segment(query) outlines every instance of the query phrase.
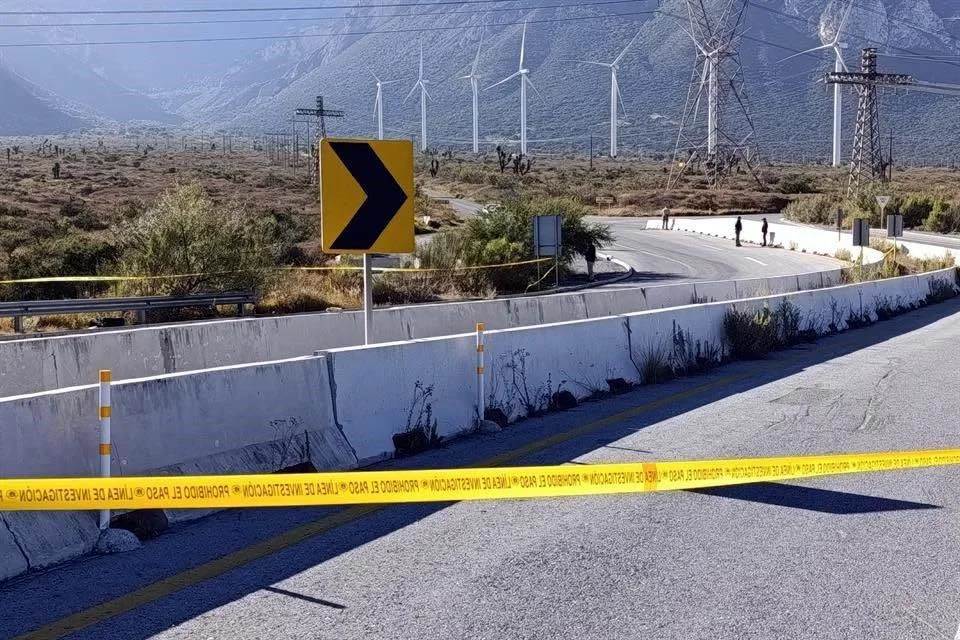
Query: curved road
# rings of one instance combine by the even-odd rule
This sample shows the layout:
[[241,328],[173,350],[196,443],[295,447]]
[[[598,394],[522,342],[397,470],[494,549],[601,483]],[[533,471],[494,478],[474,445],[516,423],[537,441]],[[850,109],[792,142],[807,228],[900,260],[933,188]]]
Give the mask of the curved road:
[[[649,284],[666,284],[674,282],[727,280],[797,274],[836,268],[842,266],[841,262],[832,258],[749,245],[737,248],[728,240],[674,231],[646,230],[646,217],[592,217],[588,220],[608,225],[613,232],[614,242],[601,250],[603,254],[622,260],[636,271],[636,275],[618,286],[634,286],[638,283]],[[468,218],[476,215],[484,206],[471,200],[441,196],[433,196],[447,200],[459,216]]]

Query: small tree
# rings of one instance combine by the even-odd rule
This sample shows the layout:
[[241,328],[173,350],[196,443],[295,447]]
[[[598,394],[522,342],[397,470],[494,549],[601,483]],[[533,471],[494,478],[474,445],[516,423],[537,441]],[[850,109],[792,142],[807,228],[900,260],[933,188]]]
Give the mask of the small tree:
[[253,215],[240,205],[217,205],[199,184],[180,185],[165,193],[154,207],[121,231],[124,271],[133,275],[156,276],[178,275],[183,277],[150,281],[149,290],[174,295],[182,295],[206,291],[231,290],[262,290],[270,268],[275,265],[279,256],[285,249],[263,217]]
[[55,162],[52,168],[52,174],[54,179],[59,179],[60,177],[61,170],[61,166],[59,162]]

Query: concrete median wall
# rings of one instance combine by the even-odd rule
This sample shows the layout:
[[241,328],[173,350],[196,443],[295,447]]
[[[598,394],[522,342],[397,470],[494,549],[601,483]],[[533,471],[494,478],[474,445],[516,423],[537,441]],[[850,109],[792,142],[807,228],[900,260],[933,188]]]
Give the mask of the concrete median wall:
[[[323,355],[217,368],[124,381],[113,385],[114,465],[115,474],[170,473],[176,474],[270,472],[310,459],[320,469],[349,468],[394,454],[393,436],[414,424],[427,402],[439,435],[449,437],[471,430],[476,423],[477,388],[475,338],[472,334],[332,349]],[[934,280],[956,285],[955,268],[922,275],[769,296],[637,312],[595,319],[487,331],[487,404],[502,408],[513,419],[545,407],[553,393],[562,388],[581,398],[604,388],[611,377],[639,383],[645,352],[672,349],[674,332],[682,331],[689,340],[721,346],[723,318],[730,308],[753,310],[791,301],[805,318],[835,315],[838,328],[843,329],[851,309],[874,316],[878,298],[908,307],[924,300]],[[91,385],[0,399],[0,477],[97,475],[97,387]],[[0,531],[0,579],[88,552],[98,535],[91,513],[30,514],[3,513]],[[419,408],[414,406],[417,384],[430,392]]]
[[[361,344],[363,333],[362,315],[357,312],[334,312],[163,325],[58,336],[0,341],[0,398],[10,396],[85,384],[96,379],[96,372],[103,368],[112,369],[115,380],[120,380],[307,355],[315,351]],[[794,291],[840,283],[840,269],[819,273],[733,281],[684,283],[646,287],[587,290],[565,294],[450,303],[427,304],[376,310],[374,317],[374,339],[379,342],[416,339],[455,334],[471,330],[479,320],[493,330],[611,316],[638,311],[683,306],[697,300],[717,301]],[[730,226],[729,220],[699,220],[690,222],[718,232]],[[687,220],[677,220],[678,229],[689,224]]]
[[[125,381],[112,385],[113,474],[118,475],[271,472],[310,460],[319,469],[354,468],[357,456],[335,423],[328,370],[324,358],[308,357]],[[1,399],[0,409],[0,478],[92,476],[99,474],[98,449],[97,385],[92,385]],[[93,513],[2,513],[0,531],[0,579],[31,569],[41,568],[91,551],[99,535]],[[169,513],[171,520],[201,515],[194,512]]]

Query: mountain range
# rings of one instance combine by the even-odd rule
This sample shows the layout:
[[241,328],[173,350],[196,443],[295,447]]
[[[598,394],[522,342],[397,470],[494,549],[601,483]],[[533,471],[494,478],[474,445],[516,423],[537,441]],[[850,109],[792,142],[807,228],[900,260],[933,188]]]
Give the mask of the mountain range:
[[[95,39],[88,28],[22,28],[15,42],[45,42],[48,46],[2,49],[0,85],[14,88],[0,94],[0,134],[49,133],[112,123],[149,122],[182,129],[258,132],[288,129],[295,107],[312,106],[315,95],[324,94],[327,105],[345,110],[346,117],[329,125],[334,135],[374,135],[375,74],[384,81],[385,123],[388,137],[419,136],[419,97],[408,95],[415,82],[421,45],[428,93],[428,140],[433,148],[466,148],[470,134],[470,84],[460,77],[468,74],[482,38],[478,68],[483,89],[517,70],[523,21],[527,22],[525,63],[536,91],[529,94],[529,135],[532,150],[541,153],[587,148],[592,134],[596,148],[605,149],[609,117],[609,71],[572,60],[609,62],[637,35],[620,65],[619,81],[623,97],[621,153],[672,150],[691,79],[696,48],[687,33],[685,0],[589,0],[576,4],[563,0],[441,4],[426,0],[422,5],[295,13],[302,21],[287,22],[288,13],[252,14],[272,18],[277,22],[138,28],[133,38],[127,26],[97,27]],[[847,0],[749,0],[744,14],[739,49],[748,108],[755,130],[753,141],[765,156],[774,160],[823,158],[828,154],[831,98],[822,78],[832,67],[832,56],[824,52],[782,59],[830,40]],[[842,37],[847,65],[856,69],[862,46],[879,47],[881,71],[911,74],[921,80],[960,83],[960,21],[954,0],[854,0]],[[920,162],[953,162],[958,140],[957,97],[903,92],[882,92],[883,136],[892,132],[898,158]],[[481,92],[481,135],[486,145],[515,142],[519,125],[519,83],[515,80]],[[122,39],[177,39],[218,41],[128,45],[85,45],[81,43]],[[852,135],[856,103],[853,89],[845,89],[845,146]],[[732,122],[741,116],[732,100],[723,106],[723,116]],[[273,7],[267,0],[242,0],[237,7]],[[714,12],[728,0],[710,0]],[[114,6],[105,0],[82,5]]]

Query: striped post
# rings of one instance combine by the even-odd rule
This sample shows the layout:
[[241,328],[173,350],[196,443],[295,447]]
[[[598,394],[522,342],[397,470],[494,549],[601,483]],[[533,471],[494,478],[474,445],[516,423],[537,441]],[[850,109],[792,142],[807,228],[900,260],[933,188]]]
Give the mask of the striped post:
[[485,419],[484,363],[484,339],[485,323],[477,323],[476,325],[477,377],[478,383],[477,390],[478,424]]
[[[99,370],[99,413],[100,435],[99,453],[100,465],[100,475],[104,478],[110,478],[111,472],[111,370]],[[109,528],[111,510],[101,510],[99,524],[101,530]]]

